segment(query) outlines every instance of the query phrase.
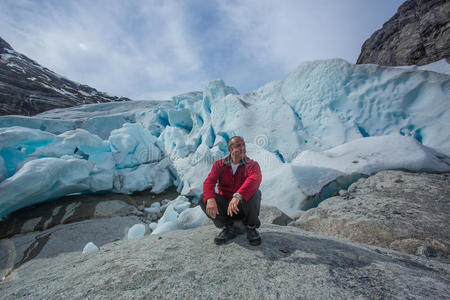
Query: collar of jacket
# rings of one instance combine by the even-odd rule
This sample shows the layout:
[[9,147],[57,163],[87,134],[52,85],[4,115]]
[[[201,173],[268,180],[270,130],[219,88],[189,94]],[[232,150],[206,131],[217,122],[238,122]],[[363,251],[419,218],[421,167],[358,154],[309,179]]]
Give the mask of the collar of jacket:
[[[228,155],[223,162],[224,166],[225,165],[231,166],[231,161],[232,163],[231,156],[232,155]],[[248,157],[246,156],[245,155],[240,164],[241,165],[246,165],[248,162]]]

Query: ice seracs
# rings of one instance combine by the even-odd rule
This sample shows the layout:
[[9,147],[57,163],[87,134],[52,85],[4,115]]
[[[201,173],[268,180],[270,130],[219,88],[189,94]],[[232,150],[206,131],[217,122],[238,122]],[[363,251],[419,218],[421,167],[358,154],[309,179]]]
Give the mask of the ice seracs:
[[[362,176],[368,176],[387,169],[408,170],[414,172],[450,172],[448,157],[447,161],[432,149],[424,146],[412,137],[403,136],[399,134],[392,135],[362,138],[343,144],[328,150],[319,152],[308,150],[301,153],[289,163],[285,163],[273,171],[264,172],[264,161],[262,169],[264,180],[261,187],[264,196],[262,203],[276,206],[291,217],[296,210],[309,208],[308,197],[313,196],[321,192],[323,188],[332,182],[339,179],[339,183],[333,187],[329,187],[326,192],[330,194],[336,194],[340,188],[344,188]],[[283,196],[279,196],[279,190],[283,191]]]
[[125,193],[144,190],[152,187],[155,193],[160,193],[173,184],[173,179],[169,168],[171,164],[167,159],[162,159],[162,153],[156,144],[158,139],[151,135],[138,124],[129,124],[110,134],[110,139],[105,141],[83,129],[70,130],[57,135],[36,129],[15,126],[0,128],[0,152],[2,160],[0,164],[0,176],[6,177],[0,184],[0,217],[20,208],[73,193],[80,193],[110,191]]
[[[99,104],[46,112],[33,118],[6,116],[0,118],[0,217],[20,208],[71,193],[86,193],[112,191],[126,193],[149,189],[158,194],[174,184],[181,194],[193,198],[196,203],[202,192],[202,184],[214,161],[227,155],[227,142],[232,135],[243,135],[247,145],[247,155],[260,163],[263,175],[262,190],[262,203],[277,206],[289,215],[294,211],[308,206],[307,200],[318,193],[333,192],[330,184],[337,179],[341,185],[362,175],[368,175],[386,169],[405,169],[413,171],[449,172],[448,157],[450,153],[450,75],[436,72],[369,65],[355,65],[339,59],[303,63],[280,82],[272,82],[251,93],[242,95],[221,80],[210,81],[203,92],[193,92],[175,96],[172,102],[131,102]],[[178,213],[176,220],[173,216],[157,226],[153,232],[183,227],[194,223],[195,210],[186,220],[182,215],[190,207],[181,201],[182,208],[173,205],[163,213]],[[42,174],[51,174],[51,179],[43,178]]]

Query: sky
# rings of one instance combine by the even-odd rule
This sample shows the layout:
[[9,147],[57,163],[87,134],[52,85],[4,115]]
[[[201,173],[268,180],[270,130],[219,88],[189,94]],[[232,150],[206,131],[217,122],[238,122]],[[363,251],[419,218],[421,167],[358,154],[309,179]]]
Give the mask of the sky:
[[403,0],[228,0],[188,0],[182,1],[140,0],[0,0],[0,36],[16,50],[49,69],[74,81],[85,84],[115,96],[123,96],[136,100],[167,100],[176,95],[193,91],[202,91],[210,80],[223,79],[227,85],[235,87],[240,93],[248,93],[271,81],[281,80],[302,62],[322,59],[341,58],[355,64],[363,43],[388,20],[395,14]]

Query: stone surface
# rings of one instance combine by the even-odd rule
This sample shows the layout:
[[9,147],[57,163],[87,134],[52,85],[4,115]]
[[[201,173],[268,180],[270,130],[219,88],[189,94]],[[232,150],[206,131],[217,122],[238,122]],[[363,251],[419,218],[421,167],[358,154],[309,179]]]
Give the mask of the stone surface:
[[94,213],[94,217],[103,217],[120,216],[124,216],[128,215],[135,214],[137,213],[136,208],[133,206],[129,205],[123,201],[119,200],[111,200],[107,201],[101,202],[96,205]]
[[0,38],[0,115],[14,114],[31,116],[41,112],[56,108],[68,107],[92,103],[99,103],[115,101],[128,101],[128,98],[110,96],[86,85],[79,84],[69,80],[39,65],[39,64],[25,56],[15,51],[7,42]]
[[370,63],[375,64],[392,66],[409,65],[422,65],[431,63],[446,58],[448,62],[450,58],[450,2],[446,0],[408,0],[401,5],[396,14],[377,31],[363,44],[360,55],[357,61],[358,64],[365,64]]
[[287,225],[292,219],[276,207],[272,206],[264,205],[262,205],[260,211],[260,216],[259,216],[261,223],[266,224]]
[[231,243],[221,246],[214,245],[213,239],[218,230],[211,226],[202,226],[192,230],[176,231],[161,235],[152,235],[130,241],[123,240],[111,243],[90,254],[71,253],[48,259],[33,260],[23,265],[8,276],[0,285],[2,299],[23,298],[50,299],[58,298],[83,299],[129,299],[133,298],[196,299],[395,299],[431,299],[446,298],[450,293],[449,265],[388,250],[362,246],[351,242],[305,232],[295,227],[272,225],[261,226],[262,245],[255,247],[249,245],[244,235],[240,235]]
[[150,224],[147,214],[137,209],[138,206],[149,206],[156,201],[176,198],[179,195],[173,187],[163,193],[156,195],[148,191],[139,192],[132,195],[114,194],[115,193],[103,194],[79,195],[67,196],[57,200],[43,203],[22,209],[9,215],[0,222],[0,278],[24,263],[35,258],[53,257],[63,253],[81,251],[88,242],[94,242],[98,247],[116,240],[125,238],[129,229],[136,224]]
[[26,262],[31,260],[51,257],[55,257],[63,253],[74,252],[81,252],[84,246],[89,242],[93,242],[100,247],[105,244],[125,238],[129,229],[134,225],[141,222],[139,218],[135,216],[128,216],[126,217],[117,217],[89,220],[56,226],[48,230],[16,235],[8,239],[4,239],[0,240],[0,278],[6,275]]
[[[447,259],[450,252],[450,174],[426,174],[410,173],[399,171],[383,171],[366,179],[361,179],[350,186],[347,193],[325,200],[316,208],[310,209],[289,224],[306,230],[317,232],[332,236],[346,238],[357,242],[389,248],[411,254],[423,254],[427,256]],[[425,247],[426,251],[420,250],[419,247]]]

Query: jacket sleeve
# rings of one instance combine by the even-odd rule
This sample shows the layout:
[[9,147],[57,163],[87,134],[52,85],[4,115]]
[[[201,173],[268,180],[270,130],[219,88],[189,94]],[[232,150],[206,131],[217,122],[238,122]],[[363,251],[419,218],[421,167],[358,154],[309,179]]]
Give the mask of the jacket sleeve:
[[247,201],[249,200],[258,189],[262,180],[262,176],[259,164],[255,161],[254,162],[253,161],[249,167],[248,165],[247,177],[244,182],[238,190],[237,193],[241,194],[243,198]]
[[207,200],[211,198],[215,198],[216,196],[215,191],[215,187],[218,181],[220,174],[220,161],[216,161],[213,165],[213,166],[209,174],[205,180],[203,184],[203,201],[205,204]]

